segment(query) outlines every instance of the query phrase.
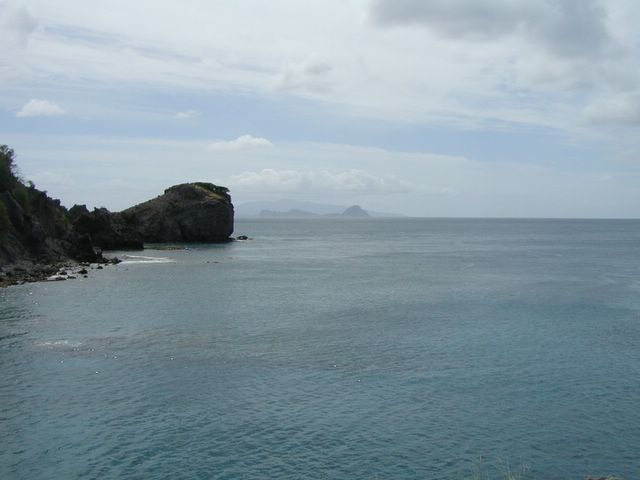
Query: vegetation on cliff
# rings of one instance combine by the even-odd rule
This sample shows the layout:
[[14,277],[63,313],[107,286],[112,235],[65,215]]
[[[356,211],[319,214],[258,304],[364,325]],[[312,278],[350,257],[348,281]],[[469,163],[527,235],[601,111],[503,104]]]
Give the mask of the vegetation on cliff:
[[34,183],[22,181],[17,171],[14,151],[6,145],[0,145],[0,266],[24,262],[49,264],[70,258],[80,261],[94,261],[98,259],[89,237],[77,234],[68,218],[68,213],[58,200],[51,199],[46,193],[35,188]]
[[70,259],[87,262],[94,262],[101,259],[101,250],[128,249],[142,249],[144,242],[211,242],[228,241],[233,231],[233,205],[227,188],[204,182],[177,185],[166,189],[163,195],[120,212],[111,212],[104,208],[97,208],[90,212],[84,205],[76,205],[68,210],[57,200],[52,199],[43,191],[36,189],[33,183],[23,181],[17,171],[14,151],[6,145],[0,145],[0,272],[3,266],[21,264],[49,264]]
[[227,189],[210,183],[198,182],[177,185],[166,189],[163,195],[125,210],[121,214],[131,222],[140,233],[146,242],[173,242],[177,241],[196,242],[219,242],[228,241],[233,232],[234,216],[233,206]]

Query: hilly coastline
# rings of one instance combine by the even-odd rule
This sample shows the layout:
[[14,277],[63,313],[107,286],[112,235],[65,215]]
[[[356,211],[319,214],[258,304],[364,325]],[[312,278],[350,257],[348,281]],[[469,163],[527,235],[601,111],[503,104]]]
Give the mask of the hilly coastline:
[[258,216],[260,217],[275,218],[324,218],[328,217],[333,218],[369,218],[370,216],[369,212],[368,212],[358,205],[354,205],[347,208],[341,213],[330,213],[320,214],[298,209],[291,209],[287,211],[261,210]]
[[231,240],[234,221],[234,211],[228,189],[208,182],[199,182],[176,185],[166,189],[162,195],[119,212],[111,212],[105,208],[97,208],[91,211],[84,205],[75,205],[68,210],[58,200],[50,198],[45,191],[38,190],[33,183],[24,181],[17,175],[14,150],[5,145],[0,145],[0,286],[46,278],[56,272],[61,264],[68,262],[99,263],[118,262],[102,255],[102,250],[131,249],[143,249],[145,242],[222,242]]

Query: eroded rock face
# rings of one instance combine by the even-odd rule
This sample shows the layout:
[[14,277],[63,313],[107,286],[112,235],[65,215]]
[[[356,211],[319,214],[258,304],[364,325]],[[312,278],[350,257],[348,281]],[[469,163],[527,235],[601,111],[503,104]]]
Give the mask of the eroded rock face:
[[59,201],[49,198],[46,193],[33,188],[22,188],[25,196],[24,205],[20,204],[11,193],[6,191],[0,193],[0,199],[7,213],[9,222],[4,231],[0,233],[0,266],[15,264],[21,262],[38,262],[44,264],[56,262],[71,258],[81,261],[95,261],[95,254],[90,239],[76,232],[68,219],[67,210],[61,206]]
[[[24,269],[23,279],[41,278],[38,265],[49,265],[71,259],[81,262],[103,262],[102,250],[143,249],[143,242],[228,242],[233,231],[234,209],[227,189],[208,183],[181,184],[165,190],[163,195],[123,211],[113,213],[103,208],[90,211],[83,205],[77,205],[68,210],[61,205],[59,200],[52,199],[44,192],[23,184],[5,172],[5,181],[0,186],[0,277],[13,273],[12,267]],[[8,283],[0,280],[0,286]]]
[[219,242],[228,241],[233,232],[234,212],[230,197],[226,188],[203,182],[176,185],[167,189],[164,194],[153,199],[125,210],[119,214],[131,224],[141,235],[145,242]]
[[128,249],[143,249],[143,239],[141,233],[119,213],[112,213],[104,208],[97,208],[90,212],[85,205],[75,205],[69,211],[69,216],[76,231],[79,235],[84,235],[89,236],[94,246],[105,250]]

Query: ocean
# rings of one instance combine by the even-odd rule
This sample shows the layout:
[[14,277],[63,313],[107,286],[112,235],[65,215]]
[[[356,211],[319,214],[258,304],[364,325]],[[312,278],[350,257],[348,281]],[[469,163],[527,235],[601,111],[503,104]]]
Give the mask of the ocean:
[[123,263],[91,271],[87,279],[37,283],[0,290],[0,479],[471,479],[475,470],[502,479],[505,469],[528,469],[527,478],[564,480],[611,474],[627,479],[640,478],[640,220],[395,219],[237,220],[235,233],[252,239],[217,245],[189,245],[179,250],[149,248],[142,252],[117,252]]

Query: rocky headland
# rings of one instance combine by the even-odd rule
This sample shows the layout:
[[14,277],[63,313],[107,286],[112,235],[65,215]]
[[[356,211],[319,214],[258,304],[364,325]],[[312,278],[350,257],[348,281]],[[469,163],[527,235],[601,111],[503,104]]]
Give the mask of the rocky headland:
[[145,242],[230,242],[233,231],[234,209],[227,188],[204,182],[181,184],[166,189],[162,195],[119,212],[111,212],[104,208],[89,209],[84,205],[76,205],[68,209],[29,182],[22,181],[16,173],[13,150],[5,145],[0,145],[0,286],[55,277],[62,269],[93,264],[118,262],[103,255],[103,251],[116,250],[143,249]]

